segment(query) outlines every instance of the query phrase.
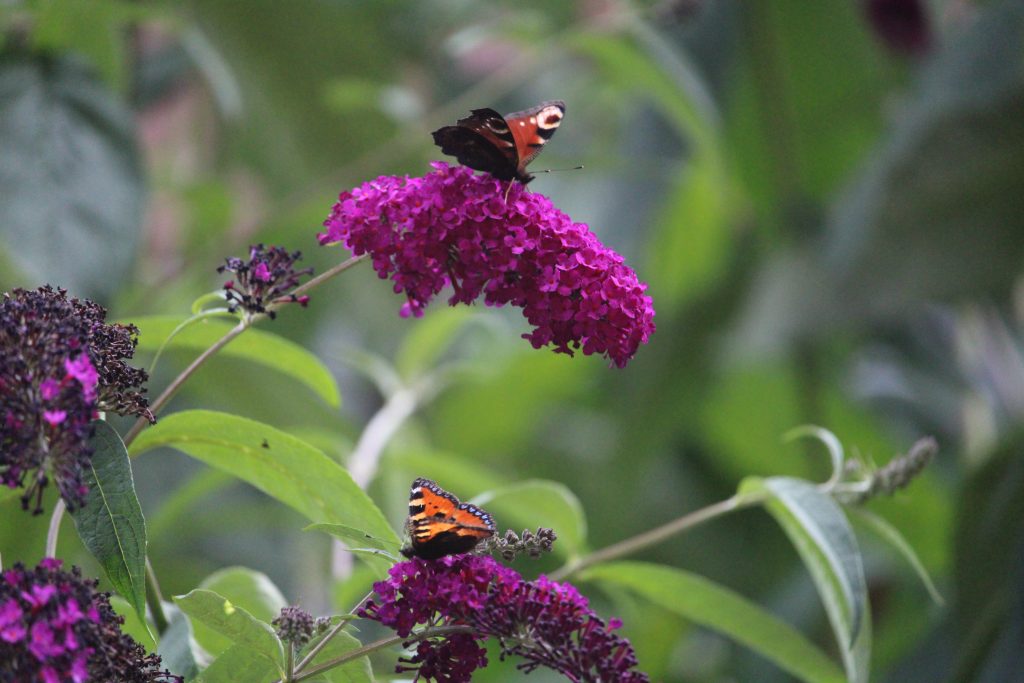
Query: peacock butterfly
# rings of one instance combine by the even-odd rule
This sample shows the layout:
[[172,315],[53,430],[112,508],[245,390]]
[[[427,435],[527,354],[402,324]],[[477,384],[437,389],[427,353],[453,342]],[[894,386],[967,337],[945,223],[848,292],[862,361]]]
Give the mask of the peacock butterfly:
[[454,156],[461,164],[473,169],[486,172],[501,180],[517,180],[525,185],[535,177],[526,171],[526,167],[539,153],[558,128],[565,113],[565,103],[557,100],[544,102],[532,108],[502,116],[495,110],[488,108],[472,110],[470,116],[457,121],[456,125],[443,127],[433,132],[433,138],[444,154]]

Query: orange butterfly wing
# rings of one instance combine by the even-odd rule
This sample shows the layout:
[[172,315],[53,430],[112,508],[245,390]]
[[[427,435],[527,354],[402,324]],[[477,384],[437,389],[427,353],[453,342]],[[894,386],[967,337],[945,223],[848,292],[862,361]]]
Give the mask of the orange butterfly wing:
[[521,177],[528,176],[525,169],[528,164],[533,161],[558,128],[564,115],[566,105],[561,101],[548,101],[526,110],[509,114],[504,117],[507,126],[513,136],[518,157],[517,168],[517,175]]
[[448,555],[467,552],[473,549],[478,542],[493,535],[496,529],[494,521],[490,514],[471,504],[465,504],[430,480],[420,478],[414,481],[410,491],[409,514],[406,524],[410,542],[401,552],[407,557],[419,557],[425,559],[435,559]]

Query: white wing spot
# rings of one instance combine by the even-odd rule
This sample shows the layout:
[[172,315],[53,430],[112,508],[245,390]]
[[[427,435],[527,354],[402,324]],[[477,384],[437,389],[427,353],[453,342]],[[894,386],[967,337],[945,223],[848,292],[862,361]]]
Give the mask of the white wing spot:
[[519,124],[521,126],[525,126],[525,121],[520,121]]
[[557,107],[551,106],[544,109],[541,113],[541,127],[546,129],[549,128],[553,128],[558,126],[562,117],[562,111]]

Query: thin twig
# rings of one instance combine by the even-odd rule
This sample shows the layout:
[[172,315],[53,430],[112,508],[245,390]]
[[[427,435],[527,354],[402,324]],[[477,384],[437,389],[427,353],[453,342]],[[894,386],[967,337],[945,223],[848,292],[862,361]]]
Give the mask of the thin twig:
[[63,498],[59,498],[52,513],[47,535],[45,550],[45,557],[56,557],[56,552],[60,526],[66,507]]
[[[169,384],[161,394],[150,406],[151,412],[155,414],[174,396],[184,383],[188,379],[208,360],[248,328],[250,322],[243,319],[219,340],[201,354],[180,374]],[[139,417],[124,438],[124,442],[126,446],[130,445],[142,430],[150,422],[144,417]]]
[[152,565],[147,555],[145,564],[146,582],[146,600],[147,604],[150,609],[158,634],[162,636],[166,633],[169,624],[164,611],[162,594],[154,571]]
[[418,633],[411,634],[407,637],[393,636],[384,638],[359,648],[347,652],[343,655],[335,659],[312,668],[293,678],[296,683],[313,677],[323,672],[357,659],[375,651],[396,644],[416,642],[427,638],[450,635],[458,633],[473,633],[472,627],[462,625],[460,626],[446,626],[426,629]]
[[713,518],[762,502],[766,497],[762,494],[736,494],[730,498],[697,510],[665,524],[633,537],[606,547],[569,563],[552,573],[550,577],[555,580],[560,580],[577,573],[587,567],[634,553],[657,544],[663,540]]
[[354,616],[363,605],[373,594],[372,590],[364,596],[355,606],[351,611],[353,616],[341,618],[337,624],[323,637],[299,663],[294,670],[295,673],[301,672],[313,660],[332,638],[336,636],[346,624],[354,618]]
[[[368,258],[368,254],[362,254],[364,255],[354,256],[314,277],[295,288],[291,293],[292,295],[299,296],[356,265],[360,262]],[[268,309],[272,310],[281,304],[269,306]]]

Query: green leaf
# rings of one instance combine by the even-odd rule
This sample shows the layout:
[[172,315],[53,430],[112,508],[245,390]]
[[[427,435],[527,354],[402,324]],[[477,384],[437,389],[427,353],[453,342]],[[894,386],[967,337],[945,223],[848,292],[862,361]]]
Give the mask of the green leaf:
[[6,246],[6,255],[29,282],[53,282],[69,288],[76,295],[105,301],[119,291],[130,274],[139,237],[145,193],[133,115],[79,60],[51,54],[30,57],[8,54],[0,60],[0,140],[4,140],[0,163],[0,238]]
[[183,676],[186,682],[192,680],[198,673],[197,654],[201,654],[201,650],[192,637],[191,623],[184,613],[173,604],[167,604],[164,609],[168,619],[168,628],[162,635],[157,652],[162,657],[162,665],[173,673]]
[[870,655],[870,612],[867,601],[867,592],[862,563],[855,537],[843,512],[831,497],[809,482],[786,477],[775,477],[767,479],[749,478],[740,486],[743,493],[763,492],[769,495],[765,506],[787,534],[811,575],[826,609],[849,679],[854,683],[866,683],[869,679]]
[[212,591],[201,589],[195,589],[186,595],[173,598],[177,605],[195,622],[203,623],[232,641],[249,649],[254,654],[266,660],[283,672],[284,654],[283,645],[269,624],[256,618],[243,608],[236,606],[232,602]]
[[232,474],[296,510],[315,523],[324,521],[362,529],[376,537],[397,543],[399,539],[373,501],[354,483],[346,470],[319,450],[288,434],[261,423],[224,413],[197,410],[179,412],[162,418],[157,424],[143,431],[132,445],[131,453],[135,455],[159,446],[173,447],[207,464]]
[[235,683],[239,682],[252,683],[269,683],[280,678],[280,674],[275,666],[265,658],[256,656],[252,648],[239,644],[234,644],[217,657],[209,666],[200,673],[196,679],[197,683]]
[[[318,681],[326,683],[373,683],[373,677],[369,659],[364,656],[355,659],[340,666],[328,670],[308,680],[312,681]],[[343,631],[336,634],[311,662],[310,667],[319,665],[341,657],[355,649],[362,647],[361,641]],[[315,637],[304,649],[304,653],[310,651],[320,639]],[[302,657],[297,657],[297,662]]]
[[130,603],[119,595],[111,595],[109,599],[111,606],[117,614],[123,618],[124,622],[121,626],[121,631],[145,647],[147,652],[154,652],[157,645],[147,623],[141,619]]
[[[258,620],[270,623],[287,603],[281,592],[265,574],[245,567],[229,567],[213,573],[200,583],[199,588],[213,592],[246,611]],[[194,638],[205,651],[218,656],[225,652],[231,645],[231,640],[201,622],[193,625]]]
[[[271,333],[262,330],[250,328],[227,345],[219,353],[247,360],[283,373],[304,384],[332,407],[339,407],[341,402],[340,393],[332,373],[316,356],[297,344]],[[199,353],[210,347],[236,326],[224,321],[205,318],[178,331],[167,348],[184,350]],[[145,351],[155,352],[161,348],[164,342],[187,319],[174,316],[149,316],[130,320],[140,329],[138,349]]]
[[231,475],[220,470],[206,469],[199,471],[186,482],[170,491],[160,506],[147,520],[148,537],[157,545],[164,534],[173,534],[179,538],[181,531],[180,525],[184,523],[187,517],[194,514],[195,506],[204,498],[220,491],[236,480]]
[[956,498],[952,576],[955,598],[943,624],[943,653],[949,656],[942,673],[952,681],[1000,681],[999,671],[1007,673],[1001,680],[1011,680],[1021,669],[1021,649],[1017,638],[1024,620],[1024,592],[1020,578],[1024,573],[1024,467],[1024,431],[1019,427],[985,455],[981,462],[969,471]]
[[282,593],[266,574],[246,567],[229,567],[215,572],[203,580],[200,587],[214,592],[230,600],[236,605],[244,608],[257,618],[268,622],[278,614],[282,608],[289,604]]
[[361,557],[374,571],[378,578],[383,578],[391,566],[400,559],[398,556],[400,544],[396,542],[377,538],[370,534],[346,525],[321,523],[307,526],[304,530],[315,530],[322,531],[344,542],[348,551]]
[[[625,89],[639,92],[653,100],[679,132],[694,144],[700,154],[717,155],[720,147],[715,138],[715,115],[712,100],[696,70],[677,51],[665,50],[657,35],[641,28],[636,28],[634,37],[624,37],[620,34],[587,32],[572,35],[571,45],[592,60],[602,71],[602,75]],[[721,172],[720,163],[714,166]]]
[[78,533],[84,545],[100,564],[114,589],[131,603],[140,619],[145,620],[145,596],[146,527],[140,504],[136,496],[129,457],[124,445],[116,431],[104,421],[95,421],[95,434],[89,442],[94,451],[89,469],[86,473],[85,483],[90,488],[84,505],[72,513]]
[[794,628],[733,591],[694,574],[673,568],[643,562],[616,562],[587,569],[581,575],[581,579],[623,587],[659,606],[702,626],[712,629],[737,641],[771,661],[787,672],[809,683],[839,683],[846,680],[838,665]]
[[307,526],[304,530],[316,530],[323,531],[337,538],[355,546],[369,547],[388,551],[398,552],[401,543],[388,539],[381,539],[361,530],[342,524],[331,524],[319,523]]
[[866,510],[855,506],[851,506],[846,509],[851,512],[869,528],[895,548],[907,561],[915,571],[934,602],[939,605],[943,605],[944,601],[927,571],[914,549],[897,529],[885,519]]
[[0,488],[0,505],[7,500],[15,497],[21,495],[22,491],[19,489],[12,489],[5,486]]
[[556,552],[576,556],[583,550],[587,532],[585,515],[577,497],[565,486],[559,483],[545,480],[530,480],[495,489],[473,499],[473,502],[484,507],[495,516],[500,528],[507,528],[519,531],[526,527],[532,531],[539,527],[553,528],[559,537],[554,546]]
[[[231,316],[237,320],[238,313],[232,314],[229,309],[223,306],[225,302],[225,297],[224,290],[216,290],[218,291],[207,292],[194,299],[190,308],[192,316],[184,321],[182,325],[189,324],[201,314],[209,314]],[[208,309],[205,307],[212,302],[220,305],[216,308]]]
[[837,483],[842,476],[845,462],[844,450],[840,441],[831,431],[812,425],[805,425],[789,430],[784,436],[784,441],[790,441],[800,438],[814,438],[820,441],[826,448],[830,457],[832,473],[828,484]]

